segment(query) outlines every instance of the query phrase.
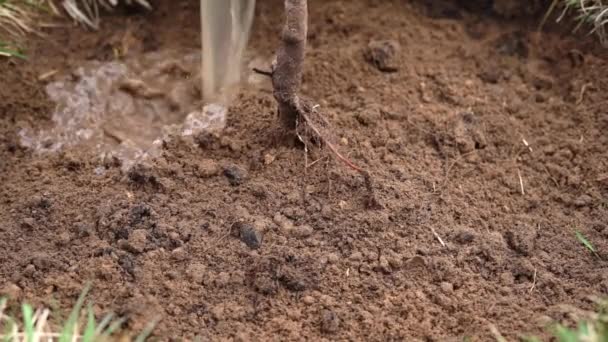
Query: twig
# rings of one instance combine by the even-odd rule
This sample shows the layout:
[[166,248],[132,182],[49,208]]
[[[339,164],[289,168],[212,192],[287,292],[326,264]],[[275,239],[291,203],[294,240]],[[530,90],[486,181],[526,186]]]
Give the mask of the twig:
[[262,70],[254,67],[252,70],[256,73],[259,74],[270,77],[271,79],[273,76],[273,72],[271,71]]
[[533,150],[531,146],[529,145],[528,141],[524,138],[522,138],[522,141],[524,145],[528,148],[530,152],[533,152]]
[[592,83],[587,83],[582,86],[580,91],[579,96],[576,102],[576,105],[580,105],[583,101],[584,99],[584,95],[587,89],[591,86],[592,86]]
[[431,231],[433,234],[443,247],[446,247],[446,245],[444,241],[442,239],[437,233],[434,229],[434,228],[431,227]]
[[537,279],[537,270],[535,267],[533,277],[533,282],[531,288],[529,290],[529,294],[530,292],[531,294],[534,289],[536,285]]
[[523,184],[523,180],[519,169],[518,167],[517,172],[518,176],[520,185],[520,190],[522,195],[525,195],[524,185]]

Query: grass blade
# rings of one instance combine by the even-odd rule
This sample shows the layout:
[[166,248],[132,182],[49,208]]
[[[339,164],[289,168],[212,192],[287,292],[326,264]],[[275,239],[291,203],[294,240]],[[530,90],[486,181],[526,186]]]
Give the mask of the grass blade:
[[107,325],[111,323],[114,316],[112,313],[110,313],[106,315],[98,325],[96,328],[95,335],[96,336],[101,335]]
[[155,319],[155,320],[147,324],[145,328],[136,338],[134,342],[143,342],[147,339],[158,323],[158,319]]
[[15,50],[8,48],[6,44],[2,43],[0,43],[0,56],[9,57],[14,57],[26,60],[28,58],[23,54]]
[[69,316],[68,320],[65,325],[61,332],[60,339],[59,337],[59,342],[70,342],[74,333],[74,329],[77,323],[79,315],[85,300],[87,294],[90,288],[90,284],[87,284],[82,292],[79,297],[72,311]]
[[597,254],[597,252],[593,245],[588,240],[583,234],[578,231],[576,231],[575,234],[578,240],[590,251],[595,254]]
[[121,318],[120,318],[110,324],[108,328],[101,334],[102,339],[100,340],[107,340],[115,331],[119,329],[126,320],[127,319]]
[[34,342],[34,331],[35,333],[34,324],[34,320],[33,316],[34,316],[33,310],[31,306],[27,304],[23,304],[22,306],[22,310],[24,325],[24,332],[26,337],[26,341],[29,342]]
[[87,322],[82,339],[83,342],[94,342],[94,340],[96,332],[96,324],[95,319],[91,305],[89,303],[87,310]]

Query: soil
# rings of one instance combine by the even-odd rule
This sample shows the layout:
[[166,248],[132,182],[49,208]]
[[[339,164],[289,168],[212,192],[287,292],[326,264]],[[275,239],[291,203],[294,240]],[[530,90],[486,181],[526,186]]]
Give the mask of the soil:
[[[21,127],[48,127],[53,107],[38,76],[54,70],[67,75],[83,63],[136,57],[144,52],[195,49],[200,46],[197,1],[157,1],[155,11],[148,13],[125,9],[106,16],[99,33],[69,26],[49,29],[47,38],[32,38],[28,48],[29,61],[0,60],[0,287],[2,294],[60,311],[69,309],[88,280],[92,282],[91,298],[97,315],[112,311],[128,317],[127,330],[139,331],[154,318],[161,319],[153,335],[161,340],[201,337],[205,340],[397,340],[422,341],[491,340],[495,330],[510,340],[529,334],[548,337],[545,327],[552,321],[570,322],[595,307],[594,299],[608,293],[608,112],[608,59],[593,37],[571,35],[569,29],[549,28],[538,34],[539,12],[486,1],[311,1],[309,42],[302,93],[318,101],[332,125],[342,153],[373,175],[376,196],[383,207],[369,210],[364,178],[312,145],[305,149],[284,142],[269,81],[242,89],[230,110],[226,127],[221,134],[200,134],[194,141],[177,138],[163,144],[160,156],[123,173],[118,160],[102,160],[91,150],[74,148],[39,156],[21,145],[18,133]],[[269,61],[277,45],[283,17],[281,0],[259,1],[250,52]],[[595,247],[599,254],[591,254],[574,235],[579,230]]]

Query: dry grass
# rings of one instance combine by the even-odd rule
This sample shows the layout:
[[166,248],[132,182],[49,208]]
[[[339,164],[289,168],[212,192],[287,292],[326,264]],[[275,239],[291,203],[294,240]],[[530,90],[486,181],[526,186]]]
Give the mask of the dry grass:
[[99,14],[101,9],[110,10],[118,5],[121,1],[128,5],[136,4],[148,9],[153,9],[147,0],[62,0],[60,3],[69,16],[79,23],[83,24],[92,29],[99,29],[100,19]]
[[573,17],[577,23],[573,31],[577,31],[582,27],[588,25],[592,26],[590,32],[597,34],[603,46],[608,46],[608,37],[606,33],[606,27],[608,23],[608,0],[553,0],[553,1],[543,20],[543,22],[556,10],[562,10],[556,21],[561,22],[566,18]]

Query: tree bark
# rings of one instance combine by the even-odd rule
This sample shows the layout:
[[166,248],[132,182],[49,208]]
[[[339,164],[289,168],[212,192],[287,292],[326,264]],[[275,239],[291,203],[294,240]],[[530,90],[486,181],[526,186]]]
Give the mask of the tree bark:
[[282,42],[277,52],[275,60],[272,67],[272,81],[274,92],[274,96],[278,104],[279,115],[282,122],[287,128],[291,129],[295,128],[299,113],[303,112],[298,93],[301,83],[303,62],[304,62],[307,38],[308,12],[307,0],[284,0],[285,7],[286,21],[283,29],[281,38]]

